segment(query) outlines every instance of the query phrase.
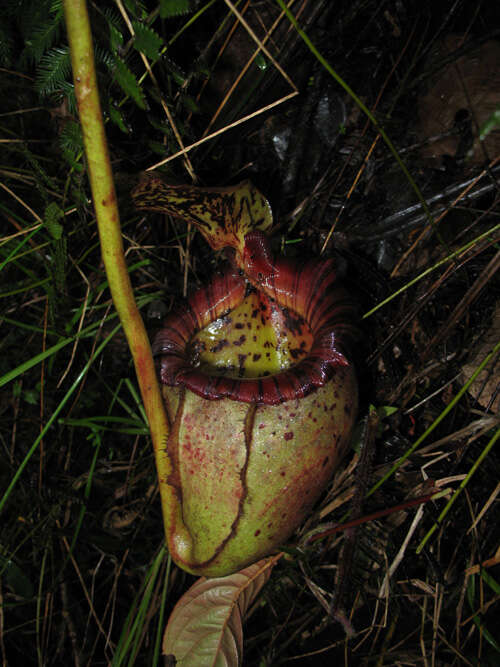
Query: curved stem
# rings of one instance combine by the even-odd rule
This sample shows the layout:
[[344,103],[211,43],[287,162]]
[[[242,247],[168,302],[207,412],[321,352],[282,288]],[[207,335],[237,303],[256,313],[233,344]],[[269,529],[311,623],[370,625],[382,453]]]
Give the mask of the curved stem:
[[[172,471],[172,464],[167,454],[165,445],[169,432],[169,426],[155,369],[150,345],[143,321],[136,304],[126,264],[122,240],[118,207],[109,156],[99,98],[93,53],[93,46],[89,20],[85,0],[64,0],[64,8],[78,109],[82,128],[89,178],[99,232],[102,256],[114,304],[129,344],[152,437],[161,497],[163,516],[167,538],[175,527],[177,534],[182,527],[180,504],[168,479]],[[184,547],[189,548],[190,540],[187,533],[184,537]]]

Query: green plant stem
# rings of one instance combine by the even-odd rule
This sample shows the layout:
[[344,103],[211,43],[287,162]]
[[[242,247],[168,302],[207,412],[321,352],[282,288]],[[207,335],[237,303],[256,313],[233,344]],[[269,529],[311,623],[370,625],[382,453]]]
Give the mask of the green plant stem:
[[[368,108],[344,80],[338,74],[312,43],[308,36],[300,27],[297,21],[291,12],[285,4],[283,0],[276,0],[276,1],[311,52],[326,70],[354,101],[359,108],[367,117],[380,135],[394,157],[420,202],[429,222],[439,237],[440,235],[433,217],[427,204],[419,188],[386,132],[380,125],[375,117]],[[441,243],[446,246],[440,237]]]
[[[124,254],[117,201],[99,98],[93,53],[93,46],[90,25],[85,0],[64,0],[64,6],[75,88],[87,162],[87,167],[99,233],[102,256],[114,305],[126,335],[133,359],[153,442],[166,535],[172,525],[183,526],[179,502],[168,482],[172,467],[165,445],[170,430],[155,369],[147,333],[134,297]],[[185,544],[189,549],[190,539],[186,533]]]
[[421,541],[416,550],[418,555],[422,550],[433,534],[438,528],[456,500],[467,485],[471,478],[493,447],[495,443],[500,437],[500,428],[494,434],[483,450],[478,458],[475,462],[458,488],[449,500],[439,515],[437,520]]
[[500,231],[500,224],[499,224],[474,238],[463,246],[452,252],[442,259],[438,261],[432,266],[426,269],[371,309],[362,316],[362,319],[369,317],[381,308],[432,272],[444,264],[460,256],[474,246],[485,240],[489,237],[492,237],[492,242],[495,241],[494,235]]
[[18,468],[15,474],[13,475],[7,488],[0,499],[0,513],[2,512],[13,489],[17,483],[23,471],[36,451],[40,443],[46,435],[51,427],[55,422],[58,416],[88,371],[95,358],[97,358],[107,344],[120,328],[118,325],[104,340],[98,347],[93,356],[87,362],[76,378],[64,397],[55,409],[30,448]]
[[488,355],[482,361],[468,380],[462,387],[441,413],[425,431],[405,453],[372,487],[367,494],[366,497],[370,496],[394,474],[400,467],[433,431],[446,416],[455,406],[466,392],[481,372],[500,349],[500,340]]

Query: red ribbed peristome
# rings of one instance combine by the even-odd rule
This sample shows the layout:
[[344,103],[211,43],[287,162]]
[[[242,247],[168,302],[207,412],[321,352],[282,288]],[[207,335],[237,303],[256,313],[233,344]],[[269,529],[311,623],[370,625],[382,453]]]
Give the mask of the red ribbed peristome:
[[161,382],[168,385],[183,385],[202,397],[211,400],[226,398],[247,403],[274,405],[305,396],[334,377],[337,367],[349,364],[344,354],[355,333],[353,303],[344,290],[335,286],[335,271],[331,260],[320,261],[316,260],[301,264],[282,258],[270,259],[266,245],[257,234],[254,243],[257,251],[247,258],[248,276],[255,289],[259,289],[285,310],[291,311],[304,318],[313,335],[313,344],[307,356],[297,364],[281,372],[259,378],[234,378],[208,374],[197,369],[189,351],[189,344],[196,333],[241,304],[249,287],[247,280],[232,269],[214,277],[209,285],[194,292],[184,308],[168,316],[153,345],[153,354],[159,358]]

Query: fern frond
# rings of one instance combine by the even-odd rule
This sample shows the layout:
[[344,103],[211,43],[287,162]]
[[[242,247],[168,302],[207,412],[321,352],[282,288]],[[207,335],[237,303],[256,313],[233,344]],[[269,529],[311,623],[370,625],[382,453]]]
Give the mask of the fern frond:
[[113,67],[115,63],[115,58],[112,53],[108,50],[104,48],[97,45],[94,49],[94,56],[95,60],[98,65],[103,65],[109,68]]
[[47,96],[57,92],[61,92],[63,85],[67,83],[71,72],[71,65],[69,47],[65,46],[52,49],[42,56],[37,72],[35,86],[38,92],[43,96]]
[[63,17],[63,12],[61,3],[54,3],[54,11],[52,11],[52,7],[43,9],[43,5],[37,8],[36,14],[27,12],[26,23],[23,16],[22,28],[25,38],[25,47],[21,54],[21,62],[28,64],[36,64],[40,63],[46,51],[54,45],[59,39],[61,32]]
[[106,7],[102,9],[102,14],[105,19],[108,26],[112,26],[121,32],[123,28],[123,20],[121,16],[117,10],[113,7]]
[[190,0],[160,0],[160,18],[169,18],[183,15],[188,13],[191,11]]
[[59,135],[59,144],[64,155],[72,167],[75,167],[78,159],[83,153],[83,138],[80,125],[74,121],[68,121],[65,124]]
[[[52,49],[43,56],[38,67],[36,76],[35,87],[39,94],[44,97],[56,94],[64,95],[67,99],[70,112],[76,115],[77,107],[73,84],[71,78],[71,65],[69,48],[65,46]],[[100,47],[96,47],[94,56],[97,63],[110,67],[114,66],[115,62],[110,52]]]
[[75,92],[74,88],[74,84],[70,81],[63,81],[60,87],[60,91],[61,95],[65,97],[68,105],[68,109],[71,115],[77,116],[77,105]]
[[164,45],[162,38],[151,28],[140,22],[134,21],[132,23],[135,32],[134,47],[137,51],[144,53],[147,58],[152,61],[156,61],[160,56],[160,50]]

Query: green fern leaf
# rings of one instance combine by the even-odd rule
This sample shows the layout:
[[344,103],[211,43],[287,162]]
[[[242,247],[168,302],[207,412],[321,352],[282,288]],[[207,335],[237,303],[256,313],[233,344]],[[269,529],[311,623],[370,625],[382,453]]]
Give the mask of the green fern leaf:
[[189,0],[160,0],[160,18],[169,18],[189,13],[191,11],[190,2]]
[[74,121],[67,121],[64,126],[60,134],[60,138],[59,139],[61,147],[70,150],[76,154],[83,151],[83,137],[80,124]]
[[112,72],[116,81],[125,93],[134,100],[138,107],[144,110],[147,110],[147,105],[144,93],[137,81],[135,76],[121,58],[115,58]]
[[147,58],[155,62],[160,56],[160,50],[164,45],[161,37],[151,28],[137,21],[133,21],[132,23],[135,33],[134,48],[138,51],[144,53]]
[[42,56],[38,69],[36,79],[35,86],[37,90],[42,96],[46,96],[62,90],[63,84],[67,82],[71,72],[71,67],[69,47],[65,46],[52,49]]
[[63,234],[63,227],[59,222],[63,217],[63,212],[55,202],[50,202],[45,210],[44,221],[46,227],[51,237],[56,241],[60,240]]
[[62,5],[58,8],[54,6],[54,11],[47,6],[43,12],[43,4],[37,8],[37,13],[32,14],[22,27],[25,37],[25,46],[21,54],[21,62],[24,64],[36,64],[40,63],[46,51],[56,43],[59,39],[61,31],[63,19]]
[[94,50],[94,55],[96,63],[100,65],[104,65],[109,68],[114,67],[115,62],[115,58],[110,51],[99,46],[96,46]]
[[83,154],[83,138],[80,125],[74,121],[67,121],[59,135],[59,144],[62,154],[65,159],[74,170],[80,172],[82,169],[81,159]]
[[71,115],[76,116],[78,115],[76,97],[74,88],[74,84],[70,81],[65,81],[61,83],[60,90],[61,94],[65,97],[68,104],[68,108]]

